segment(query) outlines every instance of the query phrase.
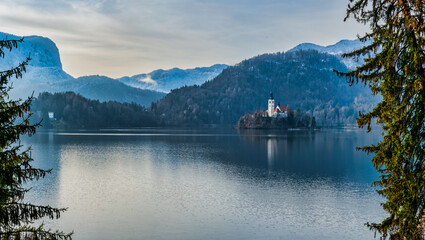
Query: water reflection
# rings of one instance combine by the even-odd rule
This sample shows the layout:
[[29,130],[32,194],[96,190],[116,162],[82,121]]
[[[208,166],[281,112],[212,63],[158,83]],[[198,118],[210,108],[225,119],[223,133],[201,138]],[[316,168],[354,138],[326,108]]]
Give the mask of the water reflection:
[[[370,165],[370,158],[365,153],[354,150],[356,146],[363,146],[379,140],[379,133],[374,133],[367,135],[360,131],[325,130],[316,132],[306,131],[280,131],[260,130],[249,130],[247,131],[238,131],[241,141],[234,141],[229,144],[234,144],[233,148],[239,149],[238,156],[234,156],[233,161],[240,165],[247,165],[251,167],[260,168],[277,171],[282,171],[302,177],[330,177],[338,181],[352,181],[354,178],[356,181],[369,182],[373,181],[377,175],[374,169]],[[228,154],[232,154],[230,150]]]
[[[368,184],[377,177],[365,154],[354,151],[354,147],[377,140],[358,132],[336,131],[309,132],[297,131],[246,131],[242,132],[195,130],[150,130],[135,131],[79,132],[65,133],[42,132],[25,141],[35,147],[33,153],[37,164],[43,167],[57,169],[49,181],[38,187],[33,195],[38,201],[46,199],[52,205],[69,207],[69,211],[56,223],[64,230],[76,230],[76,239],[371,239],[373,234],[362,226],[367,221],[372,221],[383,215],[379,210],[379,200]],[[50,193],[45,195],[44,189]]]
[[267,151],[268,167],[269,169],[273,169],[274,162],[278,155],[278,149],[277,140],[274,138],[270,138],[268,139],[267,140]]

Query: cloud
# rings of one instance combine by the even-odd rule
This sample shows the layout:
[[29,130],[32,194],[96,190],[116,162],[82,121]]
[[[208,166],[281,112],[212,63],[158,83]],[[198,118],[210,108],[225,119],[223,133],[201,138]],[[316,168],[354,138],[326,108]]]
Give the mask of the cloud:
[[295,1],[275,0],[256,1],[252,0],[218,0],[214,1],[194,0],[91,0],[5,0],[0,3],[0,19],[3,27],[0,31],[21,35],[42,35],[50,38],[57,43],[61,53],[64,69],[74,75],[101,74],[116,77],[126,75],[133,75],[161,68],[206,66],[218,63],[232,64],[261,53],[286,50],[301,42],[314,42],[320,44],[331,44],[343,38],[354,38],[356,34],[364,32],[364,27],[359,24],[343,23],[346,3],[340,0],[299,0]]
[[158,84],[155,80],[152,79],[150,75],[145,76],[147,77],[140,77],[138,80],[138,81],[148,84],[155,86]]

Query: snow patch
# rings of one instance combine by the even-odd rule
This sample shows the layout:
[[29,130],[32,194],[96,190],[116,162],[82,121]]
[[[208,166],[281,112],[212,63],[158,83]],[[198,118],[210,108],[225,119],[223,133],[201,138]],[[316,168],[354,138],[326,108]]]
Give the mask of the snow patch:
[[367,40],[366,42],[362,42],[358,40],[342,40],[337,43],[333,45],[325,46],[315,45],[317,44],[306,43],[300,44],[293,48],[287,51],[289,52],[293,52],[301,50],[315,50],[319,52],[337,56],[346,66],[348,68],[353,70],[353,69],[364,64],[364,59],[367,57],[363,56],[359,57],[359,59],[353,58],[342,58],[342,54],[354,51],[362,48],[363,47],[372,43],[372,40]]

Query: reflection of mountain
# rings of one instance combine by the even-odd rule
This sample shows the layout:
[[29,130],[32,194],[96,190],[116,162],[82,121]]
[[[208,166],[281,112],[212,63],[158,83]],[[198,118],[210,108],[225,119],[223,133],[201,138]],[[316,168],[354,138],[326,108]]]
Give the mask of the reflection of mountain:
[[29,182],[27,187],[33,188],[25,196],[26,201],[31,202],[36,202],[42,199],[46,205],[57,206],[61,207],[62,205],[57,203],[57,198],[54,196],[60,187],[57,183],[60,170],[60,162],[57,160],[60,159],[61,151],[57,144],[58,138],[57,140],[56,132],[45,132],[38,130],[36,135],[30,137],[26,136],[22,137],[22,144],[25,146],[32,146],[31,157],[35,160],[31,165],[34,167],[44,169],[52,169],[52,172],[38,181]]
[[[173,167],[203,164],[217,164],[234,176],[249,174],[249,178],[256,177],[265,178],[278,174],[289,176],[297,176],[301,179],[305,176],[315,179],[318,177],[344,181],[347,178],[354,178],[361,182],[372,182],[377,175],[365,153],[354,150],[356,146],[364,146],[375,142],[381,137],[378,131],[367,134],[363,131],[358,130],[346,131],[342,130],[304,131],[264,130],[244,130],[232,131],[224,129],[144,129],[119,131],[111,129],[98,132],[86,132],[79,136],[72,134],[67,136],[61,133],[57,134],[52,137],[43,133],[37,134],[31,142],[38,143],[34,146],[38,149],[44,149],[44,145],[53,143],[52,147],[56,148],[65,143],[67,147],[81,145],[81,140],[85,145],[93,145],[110,149],[115,147],[122,150],[122,146],[130,146],[144,153],[148,152],[151,157],[166,156],[165,159],[159,159],[157,163],[169,162]],[[37,152],[37,159],[47,159],[40,162],[43,167],[48,167],[51,157],[43,158],[44,153]],[[51,152],[48,148],[47,153],[57,157],[57,152]],[[133,158],[132,163],[138,162]],[[140,148],[141,145],[149,149]],[[176,152],[182,154],[176,156]]]
[[[295,132],[265,133],[260,132],[255,136],[243,136],[249,140],[242,140],[234,132],[197,130],[182,131],[178,129],[141,129],[136,131],[128,130],[122,131],[57,133],[50,144],[53,149],[45,149],[37,143],[47,142],[36,134],[28,144],[35,145],[33,153],[37,156],[36,160],[51,164],[57,174],[56,181],[47,186],[53,194],[37,191],[38,196],[53,202],[55,206],[68,206],[69,210],[61,223],[61,229],[78,229],[77,235],[96,239],[122,239],[130,228],[134,239],[153,239],[166,233],[167,239],[230,239],[249,239],[255,236],[265,239],[279,239],[282,235],[287,239],[316,239],[319,233],[326,239],[344,239],[347,235],[369,240],[373,234],[364,229],[362,223],[368,219],[382,215],[377,209],[380,200],[369,186],[374,170],[369,160],[350,156],[356,153],[351,144],[358,144],[358,134],[351,132],[340,133],[336,132],[316,133],[316,141],[302,132]],[[268,139],[275,139],[279,150],[272,170],[268,167],[267,154]],[[341,148],[344,154],[338,156],[331,151],[328,155],[316,157],[322,160],[319,164],[313,161],[320,148]],[[286,155],[282,154],[282,146],[287,146]],[[302,168],[297,167],[305,162]],[[304,159],[296,157],[309,157]]]

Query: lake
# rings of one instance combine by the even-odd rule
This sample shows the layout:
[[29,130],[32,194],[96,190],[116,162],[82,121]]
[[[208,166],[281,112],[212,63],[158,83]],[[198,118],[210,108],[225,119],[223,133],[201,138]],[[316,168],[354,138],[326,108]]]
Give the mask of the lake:
[[383,201],[370,185],[378,176],[370,161],[371,157],[362,152],[356,151],[355,147],[375,143],[382,138],[378,130],[367,134],[361,129],[333,129],[317,131],[240,131],[229,129],[159,129],[117,130],[63,132],[57,131],[40,131],[33,137],[23,139],[23,144],[33,146],[34,166],[53,169],[52,174],[32,185],[34,189],[26,195],[26,200],[36,203],[69,208],[58,221],[46,221],[48,226],[66,231],[75,231],[74,239],[263,239],[363,239],[374,239],[374,234],[363,225],[367,222],[379,221],[386,216],[379,204]]

